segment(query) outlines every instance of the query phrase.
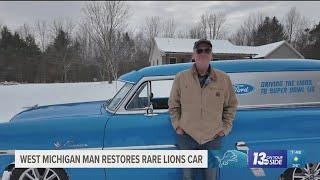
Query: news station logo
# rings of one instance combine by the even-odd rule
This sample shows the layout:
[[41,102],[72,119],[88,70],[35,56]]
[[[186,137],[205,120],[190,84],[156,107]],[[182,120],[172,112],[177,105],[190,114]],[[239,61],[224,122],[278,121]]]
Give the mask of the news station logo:
[[254,150],[249,150],[248,153],[248,164],[249,168],[284,168],[299,167],[303,167],[304,165],[304,154],[302,150],[258,150],[260,151]]

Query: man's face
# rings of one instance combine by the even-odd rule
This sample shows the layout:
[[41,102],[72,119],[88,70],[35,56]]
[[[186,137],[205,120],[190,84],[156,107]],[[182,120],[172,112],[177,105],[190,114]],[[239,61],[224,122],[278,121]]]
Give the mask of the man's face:
[[193,54],[193,58],[194,58],[196,63],[199,64],[204,64],[202,65],[208,64],[209,64],[209,63],[212,59],[212,52],[211,48],[208,44],[204,43],[202,43],[196,48],[198,49],[194,49]]

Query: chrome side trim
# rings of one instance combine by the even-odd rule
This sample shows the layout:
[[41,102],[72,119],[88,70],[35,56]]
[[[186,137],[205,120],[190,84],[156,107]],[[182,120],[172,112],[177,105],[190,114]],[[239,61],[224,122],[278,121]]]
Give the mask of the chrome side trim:
[[279,139],[263,140],[254,140],[252,141],[248,140],[247,143],[253,144],[270,143],[275,143],[275,142],[279,143],[284,142],[288,142],[303,141],[303,142],[312,140],[313,141],[319,141],[320,139],[320,137],[314,137],[306,138],[295,137],[291,138],[285,138]]
[[0,150],[0,156],[3,155],[14,155],[15,154],[15,150]]
[[307,102],[305,103],[292,103],[276,104],[271,104],[255,105],[246,105],[238,106],[238,110],[255,109],[273,108],[287,108],[304,107],[316,107],[320,106],[320,102]]
[[146,146],[133,146],[117,147],[111,147],[103,148],[103,150],[131,150],[129,149],[136,150],[140,150],[155,149],[171,148],[175,148],[178,146],[174,145],[148,145]]
[[[134,110],[119,111],[115,114],[145,114],[146,112],[146,110],[144,109],[136,109]],[[168,112],[168,109],[154,109],[153,112],[153,114],[161,113],[165,113]]]
[[[309,103],[296,103],[278,104],[274,104],[256,105],[248,105],[238,106],[237,110],[248,110],[259,109],[263,109],[282,108],[288,108],[307,107],[320,107],[320,102],[313,102]],[[133,110],[119,111],[115,114],[145,114],[145,110],[139,109],[140,110],[136,109],[138,110]],[[156,113],[164,113],[168,112],[168,109],[157,109],[152,112]]]
[[[81,148],[63,149],[59,149],[62,150],[74,150],[78,149],[85,150],[122,150],[122,149],[126,150],[130,150],[130,149],[134,150],[145,149],[145,150],[150,149],[156,149],[171,148],[175,148],[178,146],[171,144],[167,144],[169,145],[154,145],[136,146],[127,146],[109,147],[103,148],[103,147],[85,148]],[[1,155],[14,155],[15,150],[6,150],[7,153],[5,154],[0,154]],[[3,151],[2,151],[0,152],[5,152]]]

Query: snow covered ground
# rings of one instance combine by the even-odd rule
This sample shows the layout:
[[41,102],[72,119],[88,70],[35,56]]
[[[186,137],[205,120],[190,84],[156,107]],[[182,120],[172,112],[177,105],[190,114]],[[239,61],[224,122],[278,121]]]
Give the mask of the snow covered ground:
[[107,82],[100,82],[78,83],[63,83],[41,84],[29,84],[7,85],[0,85],[0,123],[9,121],[14,115],[24,110],[28,107],[38,104],[39,106],[44,105],[78,102],[94,101],[101,100],[105,100],[112,97],[116,92],[124,84],[118,81],[111,84]]

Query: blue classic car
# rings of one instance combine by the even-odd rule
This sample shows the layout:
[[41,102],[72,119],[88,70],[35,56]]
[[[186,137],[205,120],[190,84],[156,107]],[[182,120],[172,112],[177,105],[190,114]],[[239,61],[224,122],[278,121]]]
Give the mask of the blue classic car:
[[[191,67],[192,63],[182,63],[184,64],[165,65],[148,67],[122,75],[119,79],[125,83],[112,99],[103,101],[53,105],[34,107],[18,114],[8,122],[0,124],[0,176],[3,180],[14,179],[54,179],[58,180],[69,179],[109,179],[113,180],[132,179],[174,180],[181,179],[181,168],[124,168],[92,169],[88,168],[50,169],[23,169],[15,168],[14,159],[14,150],[23,149],[49,150],[56,149],[177,149],[176,134],[172,127],[168,111],[168,99],[174,76],[179,72]],[[237,60],[217,61],[210,63],[213,67],[226,72],[230,75],[239,101],[238,109],[232,131],[228,136],[222,138],[223,150],[234,149],[300,149],[305,151],[305,168],[268,168],[264,169],[248,168],[221,168],[219,179],[257,179],[319,179],[320,163],[320,61],[316,60],[280,59],[274,60],[264,59],[259,60]]]

